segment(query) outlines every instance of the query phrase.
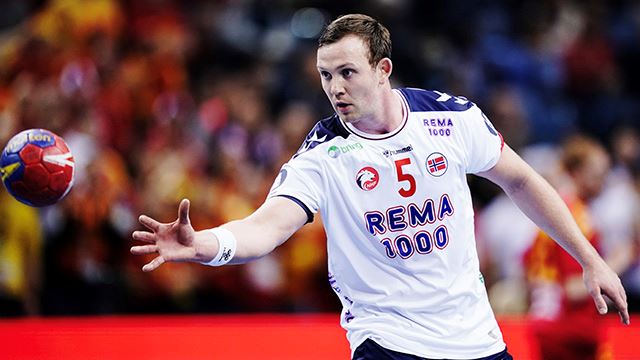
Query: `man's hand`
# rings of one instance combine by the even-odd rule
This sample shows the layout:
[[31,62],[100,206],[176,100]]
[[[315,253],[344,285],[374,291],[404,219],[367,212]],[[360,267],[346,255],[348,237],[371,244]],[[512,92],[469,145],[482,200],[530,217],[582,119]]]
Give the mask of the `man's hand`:
[[622,323],[628,325],[630,322],[627,303],[627,296],[619,278],[609,267],[605,262],[600,259],[594,265],[584,266],[583,279],[589,293],[593,298],[598,312],[602,315],[606,314],[608,310],[607,304],[604,298],[604,295],[611,300],[619,313]]
[[[199,250],[197,244],[197,234],[191,225],[189,217],[189,209],[190,203],[188,199],[183,199],[179,206],[178,219],[170,223],[161,223],[143,214],[139,218],[140,223],[146,227],[151,231],[134,231],[132,235],[133,239],[142,242],[148,243],[148,245],[134,246],[130,248],[131,254],[141,255],[157,253],[159,255],[141,268],[146,272],[154,270],[167,261],[174,261],[178,262],[187,261],[198,261],[207,260]],[[212,249],[207,249],[207,253],[212,252],[215,254]],[[218,243],[214,241],[212,243]]]

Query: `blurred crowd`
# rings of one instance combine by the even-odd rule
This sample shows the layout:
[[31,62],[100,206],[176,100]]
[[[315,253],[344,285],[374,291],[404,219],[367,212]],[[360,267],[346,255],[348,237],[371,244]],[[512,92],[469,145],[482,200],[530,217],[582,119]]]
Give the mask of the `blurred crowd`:
[[[197,230],[251,214],[263,201],[280,166],[294,154],[315,121],[332,113],[321,87],[315,64],[316,39],[324,24],[343,13],[362,12],[378,18],[392,31],[395,85],[427,88],[465,96],[480,106],[511,145],[560,191],[584,232],[624,279],[632,310],[640,311],[640,69],[640,4],[635,1],[508,1],[452,0],[444,2],[397,0],[354,1],[166,0],[66,0],[30,1],[6,0],[0,6],[0,144],[23,129],[41,127],[59,133],[71,147],[76,163],[76,183],[66,199],[54,206],[36,210],[20,204],[0,189],[0,315],[58,315],[136,313],[298,311],[337,311],[340,306],[327,281],[325,238],[319,216],[273,253],[250,264],[213,269],[195,264],[168,264],[149,274],[139,270],[148,259],[129,255],[131,231],[140,228],[136,217],[142,213],[166,222],[176,219],[178,202],[185,197],[192,200],[192,223]],[[553,319],[587,298],[576,278],[575,266],[494,186],[476,177],[470,177],[477,215],[478,248],[490,298],[497,314],[529,314],[540,319]]]

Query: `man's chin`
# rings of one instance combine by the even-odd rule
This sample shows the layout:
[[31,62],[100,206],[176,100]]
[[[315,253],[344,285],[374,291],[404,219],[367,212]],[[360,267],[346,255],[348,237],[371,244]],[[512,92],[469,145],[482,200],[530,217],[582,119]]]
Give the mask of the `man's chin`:
[[357,121],[357,117],[350,113],[344,114],[346,113],[337,112],[337,114],[342,121],[346,123],[353,123]]

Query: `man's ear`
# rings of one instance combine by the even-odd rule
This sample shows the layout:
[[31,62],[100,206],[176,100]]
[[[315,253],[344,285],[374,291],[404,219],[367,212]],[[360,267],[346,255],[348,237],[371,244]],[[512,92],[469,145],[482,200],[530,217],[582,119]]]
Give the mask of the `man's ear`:
[[379,75],[379,81],[381,84],[389,78],[392,72],[393,66],[392,62],[390,58],[385,57],[378,62],[377,67],[377,72]]

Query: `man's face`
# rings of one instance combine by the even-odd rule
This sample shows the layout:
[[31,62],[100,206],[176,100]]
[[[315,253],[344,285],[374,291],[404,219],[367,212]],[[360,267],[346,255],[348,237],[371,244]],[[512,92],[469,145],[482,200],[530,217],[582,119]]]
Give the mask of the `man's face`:
[[348,35],[334,43],[320,47],[317,52],[317,67],[320,74],[323,89],[336,112],[343,121],[354,123],[373,114],[376,106],[380,106],[379,96],[382,83],[383,72],[378,67],[371,67],[368,56],[369,52],[366,44],[361,38],[354,35]]

